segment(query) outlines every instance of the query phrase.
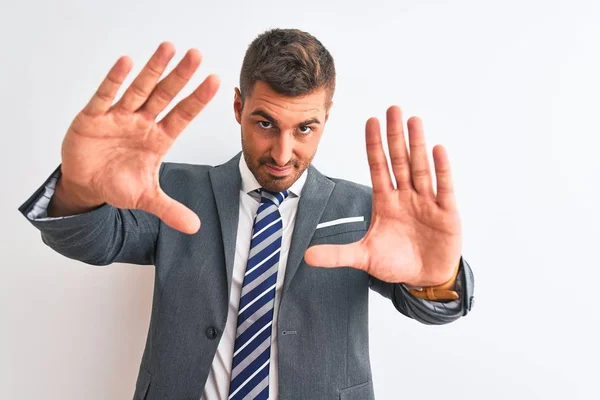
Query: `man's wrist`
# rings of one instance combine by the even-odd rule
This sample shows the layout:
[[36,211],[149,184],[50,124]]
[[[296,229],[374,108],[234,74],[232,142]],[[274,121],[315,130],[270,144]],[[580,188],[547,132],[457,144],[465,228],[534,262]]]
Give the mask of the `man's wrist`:
[[455,267],[452,277],[446,282],[440,285],[420,287],[406,285],[410,294],[416,297],[427,300],[455,300],[460,297],[456,291],[456,281],[462,258],[461,256]]
[[70,188],[67,181],[61,176],[58,180],[55,191],[49,203],[47,212],[49,217],[56,217],[80,214],[93,210],[104,204],[105,203],[93,202],[89,202],[83,199],[78,195],[78,191]]

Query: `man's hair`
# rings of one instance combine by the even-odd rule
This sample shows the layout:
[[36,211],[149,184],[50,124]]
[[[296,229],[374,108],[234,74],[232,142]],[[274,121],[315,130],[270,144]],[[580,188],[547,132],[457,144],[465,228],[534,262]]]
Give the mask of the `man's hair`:
[[262,81],[266,83],[276,92],[283,95],[292,97],[304,95],[322,87],[326,88],[328,107],[335,89],[335,71],[334,60],[329,52],[320,41],[310,34],[296,29],[273,29],[260,34],[249,46],[245,54],[240,75],[240,90],[243,104],[246,97],[250,95],[254,86],[257,81]]

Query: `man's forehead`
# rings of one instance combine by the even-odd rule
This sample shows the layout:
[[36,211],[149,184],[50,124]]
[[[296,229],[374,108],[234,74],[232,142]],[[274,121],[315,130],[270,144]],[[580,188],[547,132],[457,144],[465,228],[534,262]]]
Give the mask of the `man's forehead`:
[[317,89],[310,93],[298,96],[288,96],[275,92],[269,85],[262,81],[258,81],[245,101],[251,108],[250,113],[260,109],[267,112],[280,113],[320,113],[325,111],[325,106],[326,90],[322,88]]

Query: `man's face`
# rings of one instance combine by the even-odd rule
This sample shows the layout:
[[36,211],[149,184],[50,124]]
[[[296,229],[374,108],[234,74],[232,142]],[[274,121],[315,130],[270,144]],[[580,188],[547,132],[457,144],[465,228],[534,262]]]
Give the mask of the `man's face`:
[[320,88],[307,95],[295,97],[287,97],[275,92],[263,81],[256,82],[250,95],[246,97],[243,108],[239,90],[235,90],[234,110],[236,118],[241,127],[243,155],[250,170],[263,188],[272,191],[279,192],[289,188],[309,166],[315,154],[327,120],[331,106],[326,110],[327,94],[325,88]]

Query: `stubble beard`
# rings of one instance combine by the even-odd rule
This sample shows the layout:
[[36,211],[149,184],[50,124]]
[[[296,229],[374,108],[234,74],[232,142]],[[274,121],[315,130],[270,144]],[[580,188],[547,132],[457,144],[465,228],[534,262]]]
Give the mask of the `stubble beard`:
[[290,188],[297,180],[311,163],[314,155],[305,162],[298,159],[293,159],[285,166],[293,166],[291,171],[288,175],[281,177],[272,175],[266,170],[266,165],[276,165],[273,159],[268,156],[259,157],[257,160],[253,159],[251,154],[247,151],[242,132],[242,146],[244,158],[249,169],[262,187],[273,192],[280,192]]

